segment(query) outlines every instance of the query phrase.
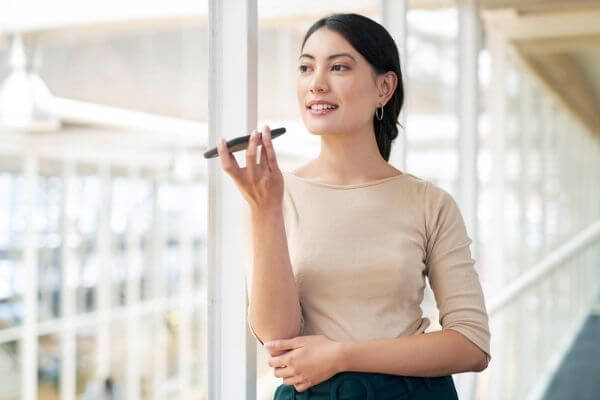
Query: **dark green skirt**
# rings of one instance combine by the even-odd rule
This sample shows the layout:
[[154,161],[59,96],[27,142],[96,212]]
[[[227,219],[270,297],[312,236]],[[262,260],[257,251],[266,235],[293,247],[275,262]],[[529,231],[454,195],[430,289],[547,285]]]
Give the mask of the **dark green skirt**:
[[301,392],[296,391],[294,386],[282,384],[275,391],[274,400],[397,400],[458,400],[457,393],[451,376],[431,377],[413,377],[376,373],[352,372],[342,372],[321,383]]

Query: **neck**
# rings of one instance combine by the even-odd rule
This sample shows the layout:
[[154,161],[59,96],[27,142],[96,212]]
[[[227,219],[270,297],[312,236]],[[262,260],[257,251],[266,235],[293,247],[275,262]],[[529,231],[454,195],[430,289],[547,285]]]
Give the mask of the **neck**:
[[390,174],[391,167],[384,159],[379,151],[372,126],[370,128],[350,133],[329,135],[325,134],[321,136],[321,150],[319,155],[314,161],[314,167],[318,174],[331,181],[339,181],[346,182],[360,180],[368,180],[378,176]]

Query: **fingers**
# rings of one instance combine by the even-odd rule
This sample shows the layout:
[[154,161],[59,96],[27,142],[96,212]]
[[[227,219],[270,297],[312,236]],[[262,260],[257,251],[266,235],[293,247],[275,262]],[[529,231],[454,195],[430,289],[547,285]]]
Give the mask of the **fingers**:
[[291,378],[295,376],[295,375],[291,370],[289,367],[282,367],[278,368],[274,368],[274,376],[280,378]]
[[287,365],[286,362],[286,361],[283,357],[277,356],[275,357],[273,357],[269,358],[268,363],[269,366],[274,368],[281,367]]
[[246,151],[246,167],[248,174],[248,176],[251,181],[255,181],[256,171],[256,158],[258,139],[258,133],[256,129],[251,132],[248,149]]
[[267,134],[271,135],[270,134],[270,128],[266,125],[264,125],[261,134],[260,133],[262,147],[260,151],[261,155],[260,156],[260,165],[268,171],[270,171],[270,167],[268,165],[266,150],[264,146],[264,139]]
[[271,132],[269,127],[265,125],[263,132],[262,143],[262,151],[266,150],[266,155],[268,167],[271,172],[279,172],[279,169],[274,148],[272,142]]
[[275,357],[286,353],[290,350],[279,350],[266,348],[266,349],[269,353],[271,357]]
[[[259,165],[266,171],[270,171],[270,167],[269,169],[266,153],[266,150],[263,144],[260,149],[260,161]],[[262,134],[264,137],[264,130]]]
[[217,149],[221,163],[223,169],[230,175],[236,179],[239,175],[239,166],[236,159],[233,154],[228,151],[226,143],[224,139],[220,138],[217,144]]

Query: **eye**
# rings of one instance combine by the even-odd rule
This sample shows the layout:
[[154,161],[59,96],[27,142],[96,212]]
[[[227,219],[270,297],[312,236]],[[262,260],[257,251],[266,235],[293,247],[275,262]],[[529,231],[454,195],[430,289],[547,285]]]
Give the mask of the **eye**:
[[336,71],[342,71],[339,69],[335,69],[337,67],[345,68],[346,69],[350,69],[346,66],[341,64],[336,64],[331,68],[334,68]]
[[306,70],[308,67],[309,66],[303,64],[299,66],[298,69],[300,73],[306,72]]

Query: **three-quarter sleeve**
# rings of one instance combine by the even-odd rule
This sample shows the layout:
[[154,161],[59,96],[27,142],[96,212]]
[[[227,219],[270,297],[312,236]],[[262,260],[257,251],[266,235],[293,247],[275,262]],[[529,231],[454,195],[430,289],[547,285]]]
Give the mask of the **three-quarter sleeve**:
[[427,242],[425,263],[426,271],[439,311],[439,322],[443,329],[452,329],[459,332],[485,352],[489,363],[491,359],[490,346],[490,333],[487,313],[482,289],[478,274],[475,269],[469,246],[472,242],[467,233],[463,218],[456,202],[450,194],[443,189],[427,181],[425,192],[425,218]]

